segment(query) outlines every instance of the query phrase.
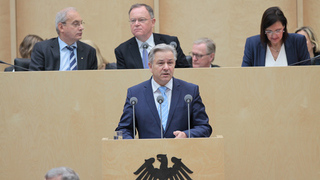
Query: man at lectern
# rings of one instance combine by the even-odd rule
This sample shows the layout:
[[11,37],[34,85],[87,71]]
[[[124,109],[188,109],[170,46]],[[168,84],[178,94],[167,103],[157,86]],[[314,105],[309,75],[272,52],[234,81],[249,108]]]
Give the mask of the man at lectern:
[[84,23],[80,15],[75,8],[71,7],[62,10],[57,13],[56,18],[56,30],[58,34],[58,37],[36,43],[31,54],[31,62],[28,70],[35,71],[50,71],[54,70],[65,71],[82,70],[86,70],[97,69],[97,65],[96,50],[92,47],[80,41],[84,28]]
[[[177,56],[176,50],[171,45],[161,44],[157,44],[150,52],[148,58],[148,65],[153,76],[148,80],[132,87],[128,89],[127,96],[122,115],[116,131],[123,131],[123,139],[132,139],[135,133],[134,133],[133,129],[137,129],[140,138],[187,138],[189,134],[189,121],[190,123],[190,137],[209,137],[213,131],[209,123],[209,119],[207,115],[199,93],[199,88],[197,85],[189,83],[173,77],[173,74]],[[190,118],[188,118],[188,103],[190,108]],[[136,98],[136,102],[132,103],[131,101],[132,97]],[[132,122],[134,118],[136,122]],[[133,113],[135,114],[133,119]],[[134,109],[132,104],[134,104]]]

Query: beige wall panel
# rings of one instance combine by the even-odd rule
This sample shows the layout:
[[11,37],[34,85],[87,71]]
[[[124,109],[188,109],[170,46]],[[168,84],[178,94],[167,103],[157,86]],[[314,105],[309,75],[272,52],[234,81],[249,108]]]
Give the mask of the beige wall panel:
[[312,27],[316,34],[319,41],[320,35],[320,25],[319,16],[317,15],[319,11],[318,7],[320,7],[320,1],[318,0],[303,0],[303,6],[304,24],[305,26],[309,26]]
[[229,0],[222,1],[218,0],[183,0],[160,0],[160,32],[167,34],[178,36],[182,47],[185,53],[188,54],[191,50],[193,41],[201,37],[208,37],[212,39],[216,42],[217,47],[215,63],[222,66],[234,67],[241,66],[245,42],[247,37],[259,34],[261,18],[263,13],[268,7],[275,6],[279,6],[283,11],[289,22],[288,27],[291,33],[296,27],[296,1],[288,0],[281,1],[275,0],[266,1],[258,0],[245,0],[241,1]]
[[[320,124],[318,120],[320,116],[320,97],[319,93],[320,83],[316,78],[320,71],[319,67],[239,68],[199,69],[175,69],[175,77],[194,83],[199,85],[201,95],[214,130],[213,135],[223,135],[225,140],[225,176],[227,180],[236,179],[319,179]],[[115,128],[120,118],[125,100],[127,88],[150,78],[150,70],[112,70],[108,71],[48,72],[0,73],[0,179],[41,179],[48,169],[58,166],[70,166],[80,174],[81,179],[100,179],[102,174],[101,159],[101,138],[106,137],[112,137]]]
[[[175,0],[161,0],[159,3],[159,13],[160,33],[178,36],[185,54],[189,53],[191,49],[193,41],[198,38],[206,36],[212,38],[217,44],[216,64],[223,66],[233,67],[241,65],[245,41],[247,37],[254,35],[259,33],[260,20],[264,10],[269,7],[277,5],[282,8],[289,22],[289,31],[292,32],[296,27],[297,22],[296,11],[297,11],[296,2],[291,0],[279,1],[274,0],[270,1],[255,0],[237,1],[229,0],[225,1],[211,0],[198,0],[200,1],[188,0],[183,1]],[[105,1],[97,0],[90,2],[83,0],[71,0],[66,2],[62,0],[50,1],[26,0],[19,0],[17,3],[17,47],[27,34],[37,34],[44,38],[51,38],[56,36],[54,21],[56,12],[65,7],[72,6],[77,7],[86,24],[83,39],[91,39],[99,46],[102,53],[110,62],[115,62],[114,49],[121,43],[132,37],[128,21],[128,8],[137,1],[129,0],[122,0],[118,1],[108,0]],[[153,0],[139,1],[153,6]]]
[[[4,61],[8,63],[11,63],[11,56],[10,52],[11,48],[10,35],[10,0],[1,0],[0,3],[0,27],[1,25],[0,32],[0,40],[1,38],[0,45],[0,60]],[[0,71],[2,71],[8,66],[3,64],[0,64]]]
[[[72,6],[77,8],[81,16],[85,22],[85,29],[83,35],[83,39],[89,39],[95,42],[99,47],[103,56],[110,62],[115,62],[114,49],[121,43],[132,37],[128,20],[129,21],[128,12],[132,4],[138,3],[137,1],[131,0],[96,0],[92,1],[82,0],[71,0],[67,1],[63,0],[48,1],[30,0],[19,0],[17,3],[17,32],[18,36],[17,41],[19,45],[26,35],[31,33],[40,35],[43,38],[50,38],[58,36],[55,30],[55,17],[57,12],[66,7]],[[153,7],[153,0],[145,0],[139,2],[149,4]]]
[[[287,68],[257,68],[219,69],[214,79],[215,87],[215,100],[216,107],[214,110],[215,117],[214,122],[215,134],[223,134],[226,141],[225,167],[226,179],[320,179],[319,169],[320,167],[317,161],[310,156],[319,156],[320,140],[319,130],[320,126],[319,120],[320,114],[319,107],[320,97],[318,91],[320,87],[320,81],[315,77],[312,74],[320,70],[319,67],[291,67]],[[302,78],[297,77],[303,74]]]

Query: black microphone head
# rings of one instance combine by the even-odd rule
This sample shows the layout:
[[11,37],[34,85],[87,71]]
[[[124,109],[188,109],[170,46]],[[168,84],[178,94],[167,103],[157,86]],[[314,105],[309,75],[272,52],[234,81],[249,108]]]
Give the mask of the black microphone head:
[[130,104],[132,105],[136,105],[138,101],[139,100],[135,97],[131,97],[130,100]]
[[186,94],[184,98],[185,102],[190,103],[192,100],[193,99],[191,95],[189,94],[187,94],[187,96]]
[[171,41],[169,45],[174,46],[172,47],[177,48],[177,43],[174,41],[172,41],[172,43]]
[[142,46],[145,50],[146,49],[150,46],[146,43],[143,43]]
[[161,95],[160,94],[157,98],[157,102],[160,104],[162,104],[164,100],[163,96]]

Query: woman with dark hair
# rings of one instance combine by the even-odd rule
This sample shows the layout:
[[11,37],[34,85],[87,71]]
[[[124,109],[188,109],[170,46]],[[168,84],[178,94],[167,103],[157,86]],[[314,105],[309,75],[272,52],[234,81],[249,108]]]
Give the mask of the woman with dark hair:
[[251,66],[287,66],[292,64],[307,65],[311,62],[299,62],[310,58],[306,44],[306,40],[304,36],[297,34],[287,32],[287,20],[283,13],[279,7],[269,7],[264,13],[262,17],[260,31],[260,35],[258,35],[247,38],[243,58],[242,67]]

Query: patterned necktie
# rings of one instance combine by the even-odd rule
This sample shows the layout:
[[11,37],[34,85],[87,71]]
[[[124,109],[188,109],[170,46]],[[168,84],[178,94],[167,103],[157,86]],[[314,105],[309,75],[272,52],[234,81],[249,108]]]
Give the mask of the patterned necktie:
[[143,57],[143,63],[144,69],[149,69],[148,62],[148,51],[147,50],[149,46],[148,43],[144,42],[141,46],[143,47],[143,53],[142,51]]
[[66,47],[70,52],[70,62],[69,60],[70,64],[70,69],[71,71],[76,70],[77,70],[77,63],[76,58],[74,53],[74,49],[77,47],[71,46],[66,46]]
[[[160,91],[164,99],[163,103],[161,104],[162,118],[162,125],[164,130],[165,130],[168,117],[168,100],[165,92],[166,92],[167,87],[163,86],[162,86],[158,88]],[[160,104],[159,106],[159,110],[158,108],[159,116],[160,118]]]

